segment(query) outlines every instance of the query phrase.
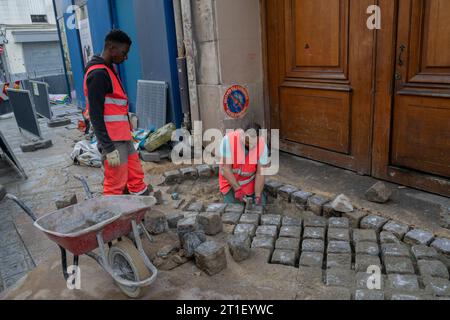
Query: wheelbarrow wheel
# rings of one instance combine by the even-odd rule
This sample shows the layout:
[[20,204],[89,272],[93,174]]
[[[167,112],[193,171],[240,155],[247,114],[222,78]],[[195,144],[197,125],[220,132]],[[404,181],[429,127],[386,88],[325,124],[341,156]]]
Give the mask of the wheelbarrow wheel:
[[[110,248],[108,256],[109,262],[113,270],[123,278],[130,281],[141,281],[150,277],[150,272],[146,266],[139,252],[131,241],[123,241],[117,243]],[[139,287],[131,287],[120,285],[118,282],[117,284],[123,293],[130,298],[135,299],[140,298],[145,292],[145,288]]]

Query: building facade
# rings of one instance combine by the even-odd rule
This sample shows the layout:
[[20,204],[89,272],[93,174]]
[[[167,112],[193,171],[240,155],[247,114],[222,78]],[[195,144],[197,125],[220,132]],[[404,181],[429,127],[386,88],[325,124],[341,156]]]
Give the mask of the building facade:
[[51,0],[19,0],[15,1],[5,0],[0,0],[0,58],[2,62],[0,66],[0,81],[5,82],[11,82],[29,79],[42,79],[51,80],[50,78],[58,78],[57,81],[64,79],[65,75],[59,38],[56,26],[53,4]]

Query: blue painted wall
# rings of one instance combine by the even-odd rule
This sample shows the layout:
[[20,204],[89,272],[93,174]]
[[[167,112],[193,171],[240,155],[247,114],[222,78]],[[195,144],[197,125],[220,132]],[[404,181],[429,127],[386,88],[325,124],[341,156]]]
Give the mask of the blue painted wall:
[[134,0],[135,15],[139,45],[142,69],[142,79],[147,80],[163,81],[167,82],[169,86],[168,93],[168,112],[167,119],[175,123],[179,129],[182,122],[181,99],[180,100],[178,77],[176,62],[177,54],[175,25],[174,21],[172,0]]
[[136,112],[137,85],[137,81],[142,78],[142,72],[138,37],[137,36],[137,29],[134,17],[134,2],[129,0],[111,0],[113,16],[113,27],[118,28],[124,31],[129,35],[133,42],[128,58],[119,68],[122,81],[130,101],[130,108],[131,112]]
[[91,31],[91,35],[95,54],[101,54],[103,49],[104,41],[107,34],[111,31],[112,27],[112,21],[110,4],[110,0],[88,0],[87,4],[88,10],[89,20]]
[[59,0],[62,5],[64,15],[63,15],[66,27],[65,29],[67,38],[72,67],[73,76],[76,95],[77,105],[81,107],[85,107],[85,99],[83,91],[84,69],[83,59],[82,54],[78,30],[75,29],[71,30],[67,28],[67,19],[72,15],[66,13],[66,8],[73,4],[73,0]]

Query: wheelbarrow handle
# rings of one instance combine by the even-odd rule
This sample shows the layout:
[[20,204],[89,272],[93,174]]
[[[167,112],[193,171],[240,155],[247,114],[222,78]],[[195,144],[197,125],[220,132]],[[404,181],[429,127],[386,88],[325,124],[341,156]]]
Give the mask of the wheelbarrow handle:
[[86,179],[83,176],[79,175],[73,175],[75,176],[73,177],[81,182],[85,192],[88,199],[92,199],[95,197],[90,189]]
[[13,201],[26,212],[29,217],[30,217],[35,223],[37,219],[35,215],[31,209],[21,200],[15,196],[10,194],[6,194],[6,198]]

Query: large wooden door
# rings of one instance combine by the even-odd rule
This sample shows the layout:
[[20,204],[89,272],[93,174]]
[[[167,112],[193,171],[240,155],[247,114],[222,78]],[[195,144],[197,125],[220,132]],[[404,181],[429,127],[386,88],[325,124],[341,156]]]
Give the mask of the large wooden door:
[[266,0],[267,57],[270,103],[270,126],[274,129],[280,129],[281,145],[282,150],[356,171],[363,174],[369,174],[371,170],[371,142],[373,99],[374,50],[375,32],[367,28],[367,8],[376,2],[375,0]]
[[[374,160],[374,173],[376,177],[387,179],[398,183],[450,196],[450,19],[450,0],[400,0],[396,3],[385,0],[383,12],[398,18],[397,23],[387,24],[386,30],[381,30],[378,48],[378,68],[380,68],[380,84],[375,121]],[[387,104],[387,94],[382,88],[388,88],[384,84],[391,83],[390,104]],[[396,47],[390,49],[393,38]],[[398,35],[391,38],[391,33]]]

